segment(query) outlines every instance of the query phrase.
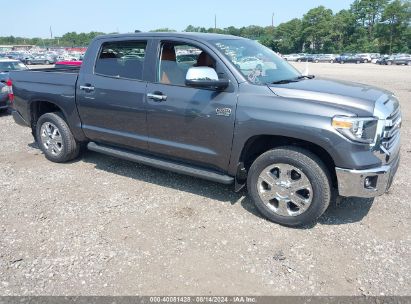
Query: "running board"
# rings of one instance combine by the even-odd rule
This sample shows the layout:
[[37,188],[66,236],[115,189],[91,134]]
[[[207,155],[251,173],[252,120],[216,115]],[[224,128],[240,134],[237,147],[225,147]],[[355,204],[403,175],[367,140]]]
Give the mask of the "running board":
[[157,158],[150,156],[140,154],[136,152],[114,147],[98,144],[94,142],[90,142],[87,146],[88,149],[97,152],[116,157],[127,160],[170,171],[204,179],[207,180],[224,184],[234,184],[234,178],[230,176],[221,174],[211,171],[203,169],[169,161]]

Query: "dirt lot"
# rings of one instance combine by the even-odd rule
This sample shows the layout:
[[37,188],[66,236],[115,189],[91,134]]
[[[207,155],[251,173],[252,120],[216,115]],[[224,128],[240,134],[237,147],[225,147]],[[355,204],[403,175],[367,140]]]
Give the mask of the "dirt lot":
[[[395,92],[401,101],[403,113],[402,162],[393,186],[388,194],[375,200],[345,199],[338,205],[332,205],[316,225],[302,229],[292,229],[279,226],[261,218],[244,192],[236,195],[230,187],[163,171],[87,151],[80,160],[65,164],[55,164],[46,160],[35,144],[28,128],[17,126],[8,115],[0,115],[0,217],[0,295],[152,295],[156,294],[191,295],[195,294],[254,295],[411,295],[410,219],[411,215],[409,198],[411,174],[407,169],[411,163],[410,121],[411,117],[411,67],[399,66],[310,64],[310,72],[316,75],[355,81],[380,86]],[[306,64],[296,64],[302,71]]]

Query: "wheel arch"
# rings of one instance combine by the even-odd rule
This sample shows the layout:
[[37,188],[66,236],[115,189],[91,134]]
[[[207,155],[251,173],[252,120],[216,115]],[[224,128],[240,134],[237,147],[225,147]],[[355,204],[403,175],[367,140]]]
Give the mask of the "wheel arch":
[[[335,164],[330,152],[319,144],[298,138],[278,135],[256,135],[249,138],[248,139],[243,146],[238,163],[243,169],[247,172],[257,157],[271,149],[283,146],[296,146],[307,150],[316,155],[324,162],[332,181],[333,186],[337,186],[337,180],[335,168]],[[244,182],[244,174],[238,180],[239,183]]]
[[57,112],[61,113],[63,115],[63,119],[68,123],[67,116],[65,112],[60,106],[55,103],[51,101],[39,100],[32,100],[30,103],[30,112],[31,126],[33,135],[35,135],[37,124],[38,119],[44,114],[48,113]]

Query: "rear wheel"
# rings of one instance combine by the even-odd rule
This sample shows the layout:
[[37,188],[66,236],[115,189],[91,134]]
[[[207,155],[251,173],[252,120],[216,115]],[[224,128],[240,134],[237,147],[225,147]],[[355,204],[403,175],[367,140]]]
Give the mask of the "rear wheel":
[[360,64],[361,63],[358,59],[356,62],[356,64]]
[[64,119],[61,113],[56,112],[54,113],[46,113],[39,118],[36,129],[36,139],[41,149],[48,160],[59,163],[66,162],[78,157],[80,152],[80,143],[76,141],[72,133]]
[[386,65],[387,64],[388,65],[392,65],[392,61],[387,61]]
[[331,199],[331,184],[327,169],[320,159],[315,155],[308,151],[297,147],[284,147],[268,151],[257,158],[250,168],[247,183],[248,191],[257,208],[265,217],[274,222],[287,226],[299,226],[308,224],[319,218],[327,208]]

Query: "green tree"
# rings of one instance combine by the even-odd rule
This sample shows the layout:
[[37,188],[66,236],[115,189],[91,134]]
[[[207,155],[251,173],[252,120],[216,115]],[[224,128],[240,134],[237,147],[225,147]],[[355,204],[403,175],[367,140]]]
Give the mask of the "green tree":
[[313,52],[318,52],[322,50],[326,50],[327,51],[332,49],[332,28],[333,14],[332,10],[328,9],[323,6],[320,6],[310,10],[303,16],[302,21],[302,37],[305,43],[306,48],[310,48]]
[[288,53],[301,52],[303,47],[302,32],[302,21],[298,17],[287,22],[281,24],[275,29],[274,34],[274,39],[272,40],[276,41],[277,47],[276,51],[283,53]]
[[391,53],[396,52],[403,52],[410,51],[410,34],[411,12],[411,5],[410,1],[395,0],[388,4],[383,13],[381,23],[379,26],[379,37],[381,44],[381,49],[385,52]]

